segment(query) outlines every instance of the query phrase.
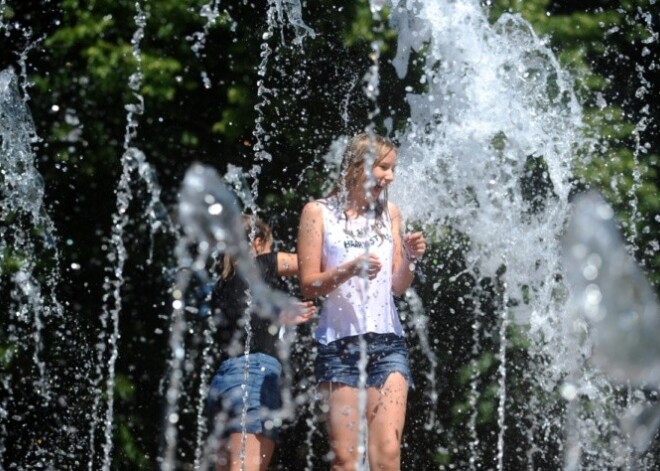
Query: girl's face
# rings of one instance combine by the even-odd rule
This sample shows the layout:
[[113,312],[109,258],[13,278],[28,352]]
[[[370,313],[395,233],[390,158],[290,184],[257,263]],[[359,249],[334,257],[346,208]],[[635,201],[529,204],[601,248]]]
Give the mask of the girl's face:
[[391,148],[384,151],[386,152],[385,156],[375,163],[372,169],[372,173],[374,180],[374,184],[370,192],[374,202],[377,200],[385,189],[394,181],[395,171],[397,160],[397,154],[395,148]]

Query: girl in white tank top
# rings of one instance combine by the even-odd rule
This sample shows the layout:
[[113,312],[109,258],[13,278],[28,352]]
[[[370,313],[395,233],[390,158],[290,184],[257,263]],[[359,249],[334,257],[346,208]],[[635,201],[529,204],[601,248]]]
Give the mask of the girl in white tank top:
[[[332,470],[354,469],[361,458],[357,421],[364,420],[368,425],[369,469],[400,470],[400,447],[406,407],[407,393],[411,378],[403,333],[392,295],[402,295],[414,278],[414,261],[424,253],[426,246],[422,233],[402,235],[401,216],[396,205],[387,201],[387,187],[393,182],[397,151],[390,142],[378,136],[362,134],[353,138],[344,152],[340,177],[327,199],[309,202],[304,208],[300,220],[297,251],[302,295],[307,298],[323,298],[324,302],[315,336],[318,341],[315,368],[319,389],[327,400],[329,433],[333,455]],[[366,410],[359,408],[359,385],[366,386]],[[358,416],[361,409],[369,418]]]

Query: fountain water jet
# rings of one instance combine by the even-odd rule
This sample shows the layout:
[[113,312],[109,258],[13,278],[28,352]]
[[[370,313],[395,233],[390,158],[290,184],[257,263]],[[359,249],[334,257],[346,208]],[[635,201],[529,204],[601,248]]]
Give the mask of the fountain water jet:
[[[32,360],[38,371],[38,377],[34,384],[35,390],[45,404],[53,401],[51,372],[44,356],[44,328],[58,318],[63,319],[63,308],[57,297],[57,282],[60,269],[60,256],[55,228],[44,202],[44,181],[36,166],[36,157],[30,146],[38,139],[27,104],[27,97],[18,91],[18,78],[12,69],[0,71],[0,121],[2,196],[0,200],[0,213],[4,226],[0,232],[0,265],[4,273],[10,273],[12,286],[9,293],[7,328],[8,338],[2,338],[8,344],[5,361],[10,364],[12,355],[20,356],[20,351],[32,351]],[[17,414],[9,404],[12,388],[12,375],[3,375],[1,388],[5,391],[0,408],[4,428],[8,414]],[[29,342],[14,343],[12,335],[31,338]],[[0,439],[0,457],[4,449],[5,430]],[[43,259],[51,259],[53,266],[43,263]]]

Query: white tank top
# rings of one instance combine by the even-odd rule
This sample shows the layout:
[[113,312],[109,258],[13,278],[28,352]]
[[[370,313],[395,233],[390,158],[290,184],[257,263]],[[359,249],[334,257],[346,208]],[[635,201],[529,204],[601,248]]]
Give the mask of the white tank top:
[[375,279],[369,281],[366,277],[354,276],[328,294],[321,310],[319,323],[314,335],[320,343],[326,344],[344,337],[368,333],[393,333],[402,337],[403,332],[392,294],[393,243],[391,221],[386,212],[377,221],[374,212],[348,220],[335,197],[318,201],[322,207],[323,219],[323,239],[322,270],[330,270],[367,252],[376,254],[381,261],[382,267]]

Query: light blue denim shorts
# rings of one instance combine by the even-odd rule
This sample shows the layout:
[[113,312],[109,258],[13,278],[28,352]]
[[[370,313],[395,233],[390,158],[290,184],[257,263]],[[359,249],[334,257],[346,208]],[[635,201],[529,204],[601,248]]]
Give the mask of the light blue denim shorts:
[[[221,436],[225,437],[232,433],[242,433],[243,410],[246,409],[245,428],[246,433],[263,435],[273,440],[278,439],[281,422],[275,415],[281,408],[280,382],[282,367],[278,359],[263,353],[254,353],[249,355],[249,360],[245,355],[228,359],[222,362],[210,385],[207,400],[207,413],[209,420],[209,430],[212,434],[216,428],[222,431]],[[247,383],[245,381],[246,361],[248,365]],[[242,386],[247,384],[247,390]]]
[[[366,386],[379,388],[383,385],[390,374],[396,372],[402,374],[410,387],[414,387],[409,366],[407,348],[404,338],[394,334],[385,334],[367,333],[362,336],[366,343]],[[331,382],[340,383],[357,388],[359,384],[360,336],[352,336],[333,341],[326,345],[319,343],[315,365],[315,374],[317,382]]]

